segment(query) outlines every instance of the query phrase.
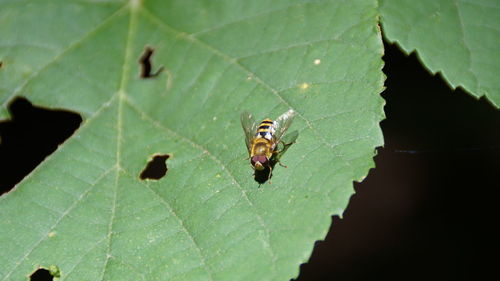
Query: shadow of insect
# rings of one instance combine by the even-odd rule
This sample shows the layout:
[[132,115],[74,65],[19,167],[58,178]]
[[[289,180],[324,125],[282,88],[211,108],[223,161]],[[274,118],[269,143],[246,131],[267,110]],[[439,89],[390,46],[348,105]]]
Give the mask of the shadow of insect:
[[282,138],[278,144],[273,155],[269,161],[270,165],[264,169],[260,171],[258,170],[254,170],[254,180],[259,183],[259,186],[265,183],[272,178],[272,176],[276,163],[283,167],[288,168],[281,162],[281,158],[286,152],[295,142],[298,137],[298,131],[295,130],[289,133]]

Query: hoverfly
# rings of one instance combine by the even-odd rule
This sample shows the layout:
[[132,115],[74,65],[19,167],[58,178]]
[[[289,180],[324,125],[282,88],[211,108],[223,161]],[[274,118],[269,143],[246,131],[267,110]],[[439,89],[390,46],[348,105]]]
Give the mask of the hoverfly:
[[249,153],[251,166],[257,171],[262,171],[265,169],[269,169],[269,179],[272,172],[272,165],[271,160],[276,158],[279,163],[279,157],[272,157],[279,153],[277,146],[285,132],[290,126],[296,113],[294,110],[290,109],[277,118],[279,119],[274,121],[268,118],[264,119],[258,125],[252,115],[246,111],[241,114],[241,123],[245,134],[246,144]]

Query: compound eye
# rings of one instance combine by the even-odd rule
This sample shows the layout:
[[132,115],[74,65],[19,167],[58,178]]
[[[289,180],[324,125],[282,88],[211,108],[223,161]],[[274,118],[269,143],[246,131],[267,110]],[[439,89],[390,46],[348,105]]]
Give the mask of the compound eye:
[[253,156],[250,161],[253,167],[254,165],[254,168],[258,161],[261,164],[258,166],[262,166],[267,164],[268,160],[266,156]]

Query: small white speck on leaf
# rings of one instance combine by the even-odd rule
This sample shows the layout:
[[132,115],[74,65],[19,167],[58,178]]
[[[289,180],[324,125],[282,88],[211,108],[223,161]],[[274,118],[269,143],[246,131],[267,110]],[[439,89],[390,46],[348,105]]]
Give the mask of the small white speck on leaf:
[[319,59],[315,59],[314,62],[315,65],[319,65],[321,62],[321,60]]
[[136,10],[140,7],[141,3],[141,0],[131,0],[130,2],[130,6],[132,10]]
[[309,88],[310,86],[310,84],[303,82],[305,83],[300,84],[299,87],[301,90],[305,90]]

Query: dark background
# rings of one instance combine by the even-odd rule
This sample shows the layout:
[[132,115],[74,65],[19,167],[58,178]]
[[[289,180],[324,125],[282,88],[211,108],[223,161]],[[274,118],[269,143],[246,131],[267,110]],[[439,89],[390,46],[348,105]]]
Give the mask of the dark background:
[[387,76],[386,91],[382,94],[386,101],[385,111],[387,118],[381,124],[385,140],[385,148],[379,148],[375,160],[376,166],[362,183],[355,183],[356,194],[352,198],[342,218],[334,217],[332,226],[325,241],[317,242],[309,263],[302,265],[298,281],[335,280],[341,281],[376,280],[494,280],[498,278],[498,252],[494,249],[500,236],[496,230],[500,197],[495,195],[500,183],[500,112],[483,98],[477,100],[461,90],[452,91],[439,75],[433,76],[423,68],[415,54],[406,57],[395,45],[386,45],[384,71]]
[[[500,170],[500,111],[496,110],[484,99],[478,100],[460,90],[452,91],[440,77],[430,75],[421,65],[415,55],[405,56],[396,46],[386,45],[385,68],[387,89],[383,94],[387,119],[381,123],[386,145],[379,149],[375,160],[377,168],[371,170],[364,182],[355,184],[356,192],[342,218],[334,217],[332,227],[325,241],[316,243],[310,262],[302,266],[298,281],[335,280],[480,280],[479,276],[498,276],[494,263],[498,263],[497,252],[492,249],[498,236],[493,234],[498,218],[496,190],[499,186],[498,177]],[[0,133],[2,140],[0,147],[0,190],[7,190],[28,173],[79,126],[81,119],[78,115],[62,111],[48,111],[31,106],[27,100],[18,99],[10,106],[14,120],[0,122]]]

